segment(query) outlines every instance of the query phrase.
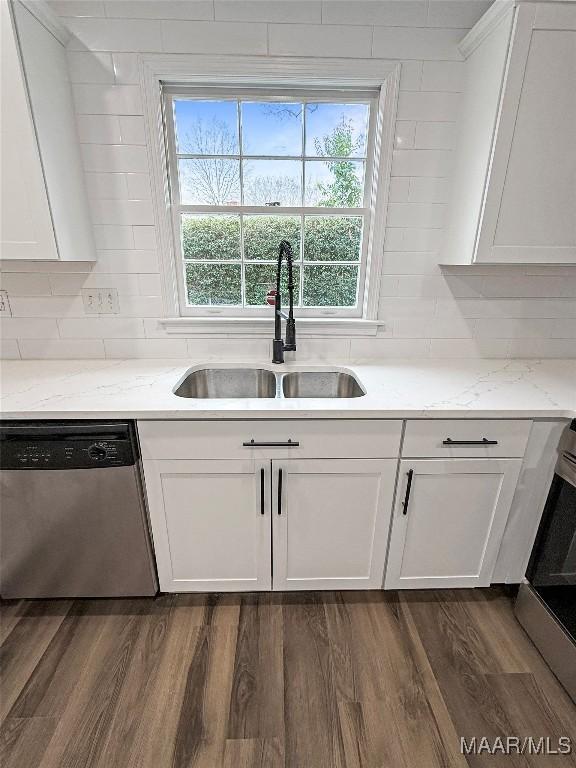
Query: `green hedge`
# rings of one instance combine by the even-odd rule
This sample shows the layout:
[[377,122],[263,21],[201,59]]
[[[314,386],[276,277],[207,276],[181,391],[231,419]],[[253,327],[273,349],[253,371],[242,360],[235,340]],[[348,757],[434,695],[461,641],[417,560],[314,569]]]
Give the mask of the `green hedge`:
[[[304,218],[304,256],[306,261],[330,261],[333,265],[304,266],[304,306],[353,306],[356,301],[358,266],[338,264],[343,261],[358,261],[362,234],[362,221],[360,217],[310,216]],[[240,259],[241,242],[240,217],[233,215],[186,215],[182,221],[182,245],[185,258],[215,261]],[[244,247],[246,260],[276,261],[280,240],[287,239],[292,243],[295,258],[300,259],[300,217],[294,216],[245,215],[244,220]],[[218,304],[237,305],[242,303],[240,269],[240,264],[188,264],[186,270],[189,302],[194,305]],[[245,266],[245,304],[256,306],[265,304],[265,294],[275,284],[275,264],[254,264]],[[293,278],[297,286],[294,300],[300,304],[299,286],[300,268],[296,265]],[[286,295],[287,270],[283,269],[282,283],[283,295]]]

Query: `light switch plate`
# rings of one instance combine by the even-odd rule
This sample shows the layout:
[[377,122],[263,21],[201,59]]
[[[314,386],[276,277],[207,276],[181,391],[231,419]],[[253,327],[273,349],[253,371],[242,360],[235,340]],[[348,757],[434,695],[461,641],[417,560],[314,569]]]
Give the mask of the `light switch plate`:
[[93,289],[83,289],[81,290],[85,314],[119,314],[119,299],[117,289],[113,288],[108,289],[102,288],[97,288]]
[[4,316],[11,316],[12,313],[11,310],[8,294],[6,290],[0,290],[0,314]]

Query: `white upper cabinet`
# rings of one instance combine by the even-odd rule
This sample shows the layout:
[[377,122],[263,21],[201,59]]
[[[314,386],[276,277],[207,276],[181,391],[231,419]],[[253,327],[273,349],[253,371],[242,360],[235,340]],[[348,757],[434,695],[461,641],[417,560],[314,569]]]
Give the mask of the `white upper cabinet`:
[[71,88],[68,77],[65,46],[67,33],[43,3],[16,2],[2,4],[2,109],[1,132],[2,149],[1,258],[6,259],[62,260],[94,260],[96,256],[75,122]]
[[467,81],[460,123],[460,142],[457,154],[451,216],[442,262],[462,264],[477,263],[576,263],[576,3],[496,3],[464,40],[460,47],[467,58]]

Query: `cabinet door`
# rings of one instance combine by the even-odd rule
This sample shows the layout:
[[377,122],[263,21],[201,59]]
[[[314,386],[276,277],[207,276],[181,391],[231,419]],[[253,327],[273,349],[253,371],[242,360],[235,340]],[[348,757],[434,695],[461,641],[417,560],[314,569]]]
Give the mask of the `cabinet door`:
[[170,592],[268,590],[271,586],[270,518],[270,462],[258,463],[251,460],[146,460],[144,469],[152,530],[161,590]]
[[566,4],[529,4],[519,6],[510,53],[495,141],[483,217],[480,228],[476,258],[478,262],[576,263],[576,8]]
[[8,3],[4,2],[0,4],[1,24],[1,75],[2,105],[0,129],[2,166],[1,195],[1,258],[6,259],[57,259],[58,256],[43,172],[27,96],[23,73],[20,64],[16,40]]
[[521,459],[460,459],[438,460],[401,460],[398,488],[394,513],[385,582],[386,588],[431,588],[489,586],[521,467]]
[[376,589],[382,587],[383,572],[397,463],[394,459],[374,460],[289,460],[272,462],[273,528],[274,590],[337,589]]

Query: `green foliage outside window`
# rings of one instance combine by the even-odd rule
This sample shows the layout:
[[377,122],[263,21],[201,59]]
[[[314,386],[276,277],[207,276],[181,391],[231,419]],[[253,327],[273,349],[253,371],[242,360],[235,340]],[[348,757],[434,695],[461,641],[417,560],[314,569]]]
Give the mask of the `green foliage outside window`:
[[[186,263],[186,277],[189,305],[241,305],[241,264],[219,264],[225,259],[240,262],[240,216],[211,214],[207,215],[186,215],[182,217],[182,245],[185,259],[202,259],[213,263]],[[362,233],[362,217],[320,216],[306,216],[304,220],[304,262],[323,261],[336,262],[332,265],[306,265],[304,275],[304,306],[354,306],[356,301],[358,266],[338,264],[343,261],[359,262]],[[301,218],[293,216],[250,215],[244,217],[244,239],[245,261],[276,261],[280,239],[286,238],[292,243],[296,262],[300,260],[300,236]],[[245,263],[245,303],[249,306],[264,306],[267,291],[275,285],[275,263]],[[294,270],[295,302],[300,303],[300,269],[297,263]],[[283,295],[286,295],[287,271],[284,266],[282,278]]]

